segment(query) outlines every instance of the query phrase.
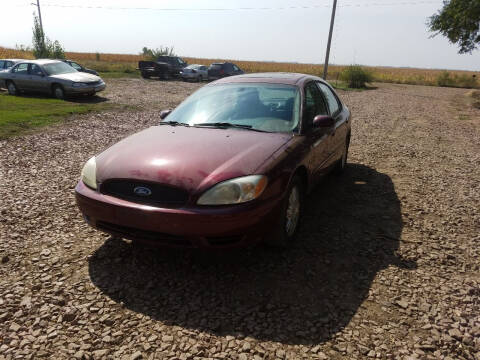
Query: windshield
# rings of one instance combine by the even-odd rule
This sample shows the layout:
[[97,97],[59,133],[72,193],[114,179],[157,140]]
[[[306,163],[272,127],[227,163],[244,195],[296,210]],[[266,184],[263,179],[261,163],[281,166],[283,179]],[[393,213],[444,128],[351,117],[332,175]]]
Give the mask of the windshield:
[[78,72],[74,68],[67,64],[62,62],[57,62],[59,63],[51,63],[43,65],[43,67],[45,71],[48,75],[55,75]]
[[255,130],[271,132],[290,132],[296,130],[299,122],[300,104],[300,96],[298,88],[294,86],[274,84],[227,84],[203,87],[192,95],[170,114],[166,120],[193,125],[199,125],[209,123],[227,123],[248,126]]
[[202,65],[193,64],[188,66],[187,65],[186,69],[199,69]]

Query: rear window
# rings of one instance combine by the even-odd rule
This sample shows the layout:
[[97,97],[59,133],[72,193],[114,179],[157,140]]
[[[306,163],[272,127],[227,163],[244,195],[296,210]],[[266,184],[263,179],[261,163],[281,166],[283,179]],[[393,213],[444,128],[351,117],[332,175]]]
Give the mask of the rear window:
[[210,69],[215,70],[217,70],[222,69],[222,65],[220,64],[212,64],[210,67]]
[[5,61],[1,60],[0,61],[0,69],[3,69],[5,64]]

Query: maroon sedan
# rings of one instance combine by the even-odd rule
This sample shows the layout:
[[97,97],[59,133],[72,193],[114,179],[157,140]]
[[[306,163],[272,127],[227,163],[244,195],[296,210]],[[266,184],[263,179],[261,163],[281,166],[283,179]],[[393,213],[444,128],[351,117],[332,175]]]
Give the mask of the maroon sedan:
[[300,220],[305,195],[330,169],[340,173],[345,169],[351,131],[349,110],[339,99],[334,90],[322,79],[309,75],[285,73],[266,73],[236,76],[219,80],[201,88],[179,105],[175,110],[162,112],[158,125],[130,136],[90,159],[85,166],[76,189],[77,203],[86,220],[91,226],[118,237],[171,246],[215,247],[230,247],[250,244],[261,239],[280,246],[286,246],[295,238]]

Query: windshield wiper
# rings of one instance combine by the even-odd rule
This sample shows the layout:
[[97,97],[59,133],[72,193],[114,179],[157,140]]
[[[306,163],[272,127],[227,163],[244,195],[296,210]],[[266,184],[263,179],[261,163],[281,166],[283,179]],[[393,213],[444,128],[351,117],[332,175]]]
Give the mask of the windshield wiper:
[[235,124],[226,122],[216,122],[212,123],[198,123],[193,125],[196,126],[203,127],[201,126],[210,127],[226,128],[230,127],[239,128],[256,131],[264,132],[264,131],[253,128],[252,125],[239,124]]
[[180,125],[181,126],[185,126],[189,127],[190,126],[189,124],[176,121],[162,121],[158,124],[161,125],[167,125],[176,126]]

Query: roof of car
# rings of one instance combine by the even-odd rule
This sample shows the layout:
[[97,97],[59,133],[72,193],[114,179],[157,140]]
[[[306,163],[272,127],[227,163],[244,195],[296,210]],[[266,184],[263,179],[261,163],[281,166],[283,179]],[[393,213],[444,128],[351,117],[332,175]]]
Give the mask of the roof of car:
[[256,83],[260,82],[265,83],[272,83],[292,85],[301,85],[309,80],[322,80],[321,78],[311,75],[302,74],[298,73],[278,72],[272,72],[268,73],[256,73],[246,74],[223,78],[212,83],[212,84],[239,83]]
[[43,65],[51,63],[56,63],[60,62],[60,60],[44,59],[37,59],[35,60],[22,60],[23,62],[27,62],[39,65]]
[[24,61],[24,59],[0,59],[2,61],[8,61],[17,62]]

